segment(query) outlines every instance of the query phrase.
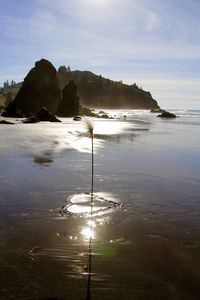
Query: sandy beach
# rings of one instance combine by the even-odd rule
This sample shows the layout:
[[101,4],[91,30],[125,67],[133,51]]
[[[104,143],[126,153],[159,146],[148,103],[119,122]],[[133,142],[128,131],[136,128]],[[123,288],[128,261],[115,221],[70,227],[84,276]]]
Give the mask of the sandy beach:
[[[94,144],[95,148],[94,163],[94,221],[92,243],[91,299],[139,299],[158,300],[177,299],[194,300],[199,299],[200,289],[200,165],[199,148],[200,111],[176,111],[178,118],[171,120],[162,120],[148,111],[109,111],[110,115],[116,118],[112,120],[94,120]],[[86,299],[87,279],[89,202],[88,198],[91,182],[91,141],[87,138],[77,138],[78,133],[84,130],[82,122],[77,122],[69,118],[63,118],[61,123],[18,124],[12,125],[1,125],[0,130],[0,246],[0,273],[1,283],[0,296],[1,300],[44,299]],[[64,206],[67,210],[60,214]]]

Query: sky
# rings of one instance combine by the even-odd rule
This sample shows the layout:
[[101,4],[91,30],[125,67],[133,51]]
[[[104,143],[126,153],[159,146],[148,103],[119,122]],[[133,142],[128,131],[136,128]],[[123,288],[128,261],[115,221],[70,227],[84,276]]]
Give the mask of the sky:
[[21,82],[38,59],[44,58],[50,60],[57,69],[61,65],[70,66],[72,70],[88,70],[114,80],[121,80],[125,83],[130,84],[135,83],[152,94],[162,108],[169,109],[200,109],[200,0],[70,0],[0,0],[0,87],[6,79]]

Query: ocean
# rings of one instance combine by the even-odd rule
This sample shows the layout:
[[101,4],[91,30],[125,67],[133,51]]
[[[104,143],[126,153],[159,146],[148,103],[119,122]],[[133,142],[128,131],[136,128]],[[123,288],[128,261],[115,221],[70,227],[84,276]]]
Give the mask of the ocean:
[[[105,111],[115,119],[94,119],[94,200],[92,222],[90,214],[91,164],[91,139],[79,136],[85,129],[83,122],[75,121],[70,118],[62,118],[62,123],[53,123],[23,124],[17,119],[15,125],[0,125],[0,299],[6,300],[41,299],[89,299],[88,290],[88,278],[90,277],[90,299],[128,299],[160,299],[177,299],[194,300],[200,298],[200,110],[170,110],[178,116],[174,119],[162,119],[147,110]],[[91,238],[91,250],[87,247]],[[88,272],[89,256],[91,270]]]

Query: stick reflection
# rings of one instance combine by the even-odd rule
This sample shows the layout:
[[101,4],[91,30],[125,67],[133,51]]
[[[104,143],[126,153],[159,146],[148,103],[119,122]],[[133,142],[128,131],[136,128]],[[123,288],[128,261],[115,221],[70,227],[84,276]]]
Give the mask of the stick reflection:
[[92,269],[92,240],[94,239],[95,235],[94,228],[97,226],[92,218],[93,217],[91,213],[90,221],[89,219],[88,223],[88,227],[84,227],[81,232],[81,233],[85,239],[89,241],[88,248],[88,254],[87,271],[88,274],[87,283],[86,300],[90,300],[91,298],[91,293],[90,291],[91,287]]

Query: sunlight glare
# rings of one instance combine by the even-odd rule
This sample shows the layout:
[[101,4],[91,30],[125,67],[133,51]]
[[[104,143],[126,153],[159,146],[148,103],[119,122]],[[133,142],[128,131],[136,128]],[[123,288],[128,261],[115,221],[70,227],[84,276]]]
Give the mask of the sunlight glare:
[[90,219],[87,223],[89,226],[95,228],[96,226],[96,225],[95,221],[91,220]]
[[81,231],[81,233],[85,239],[89,240],[90,238],[94,238],[94,231],[89,227],[84,227]]

